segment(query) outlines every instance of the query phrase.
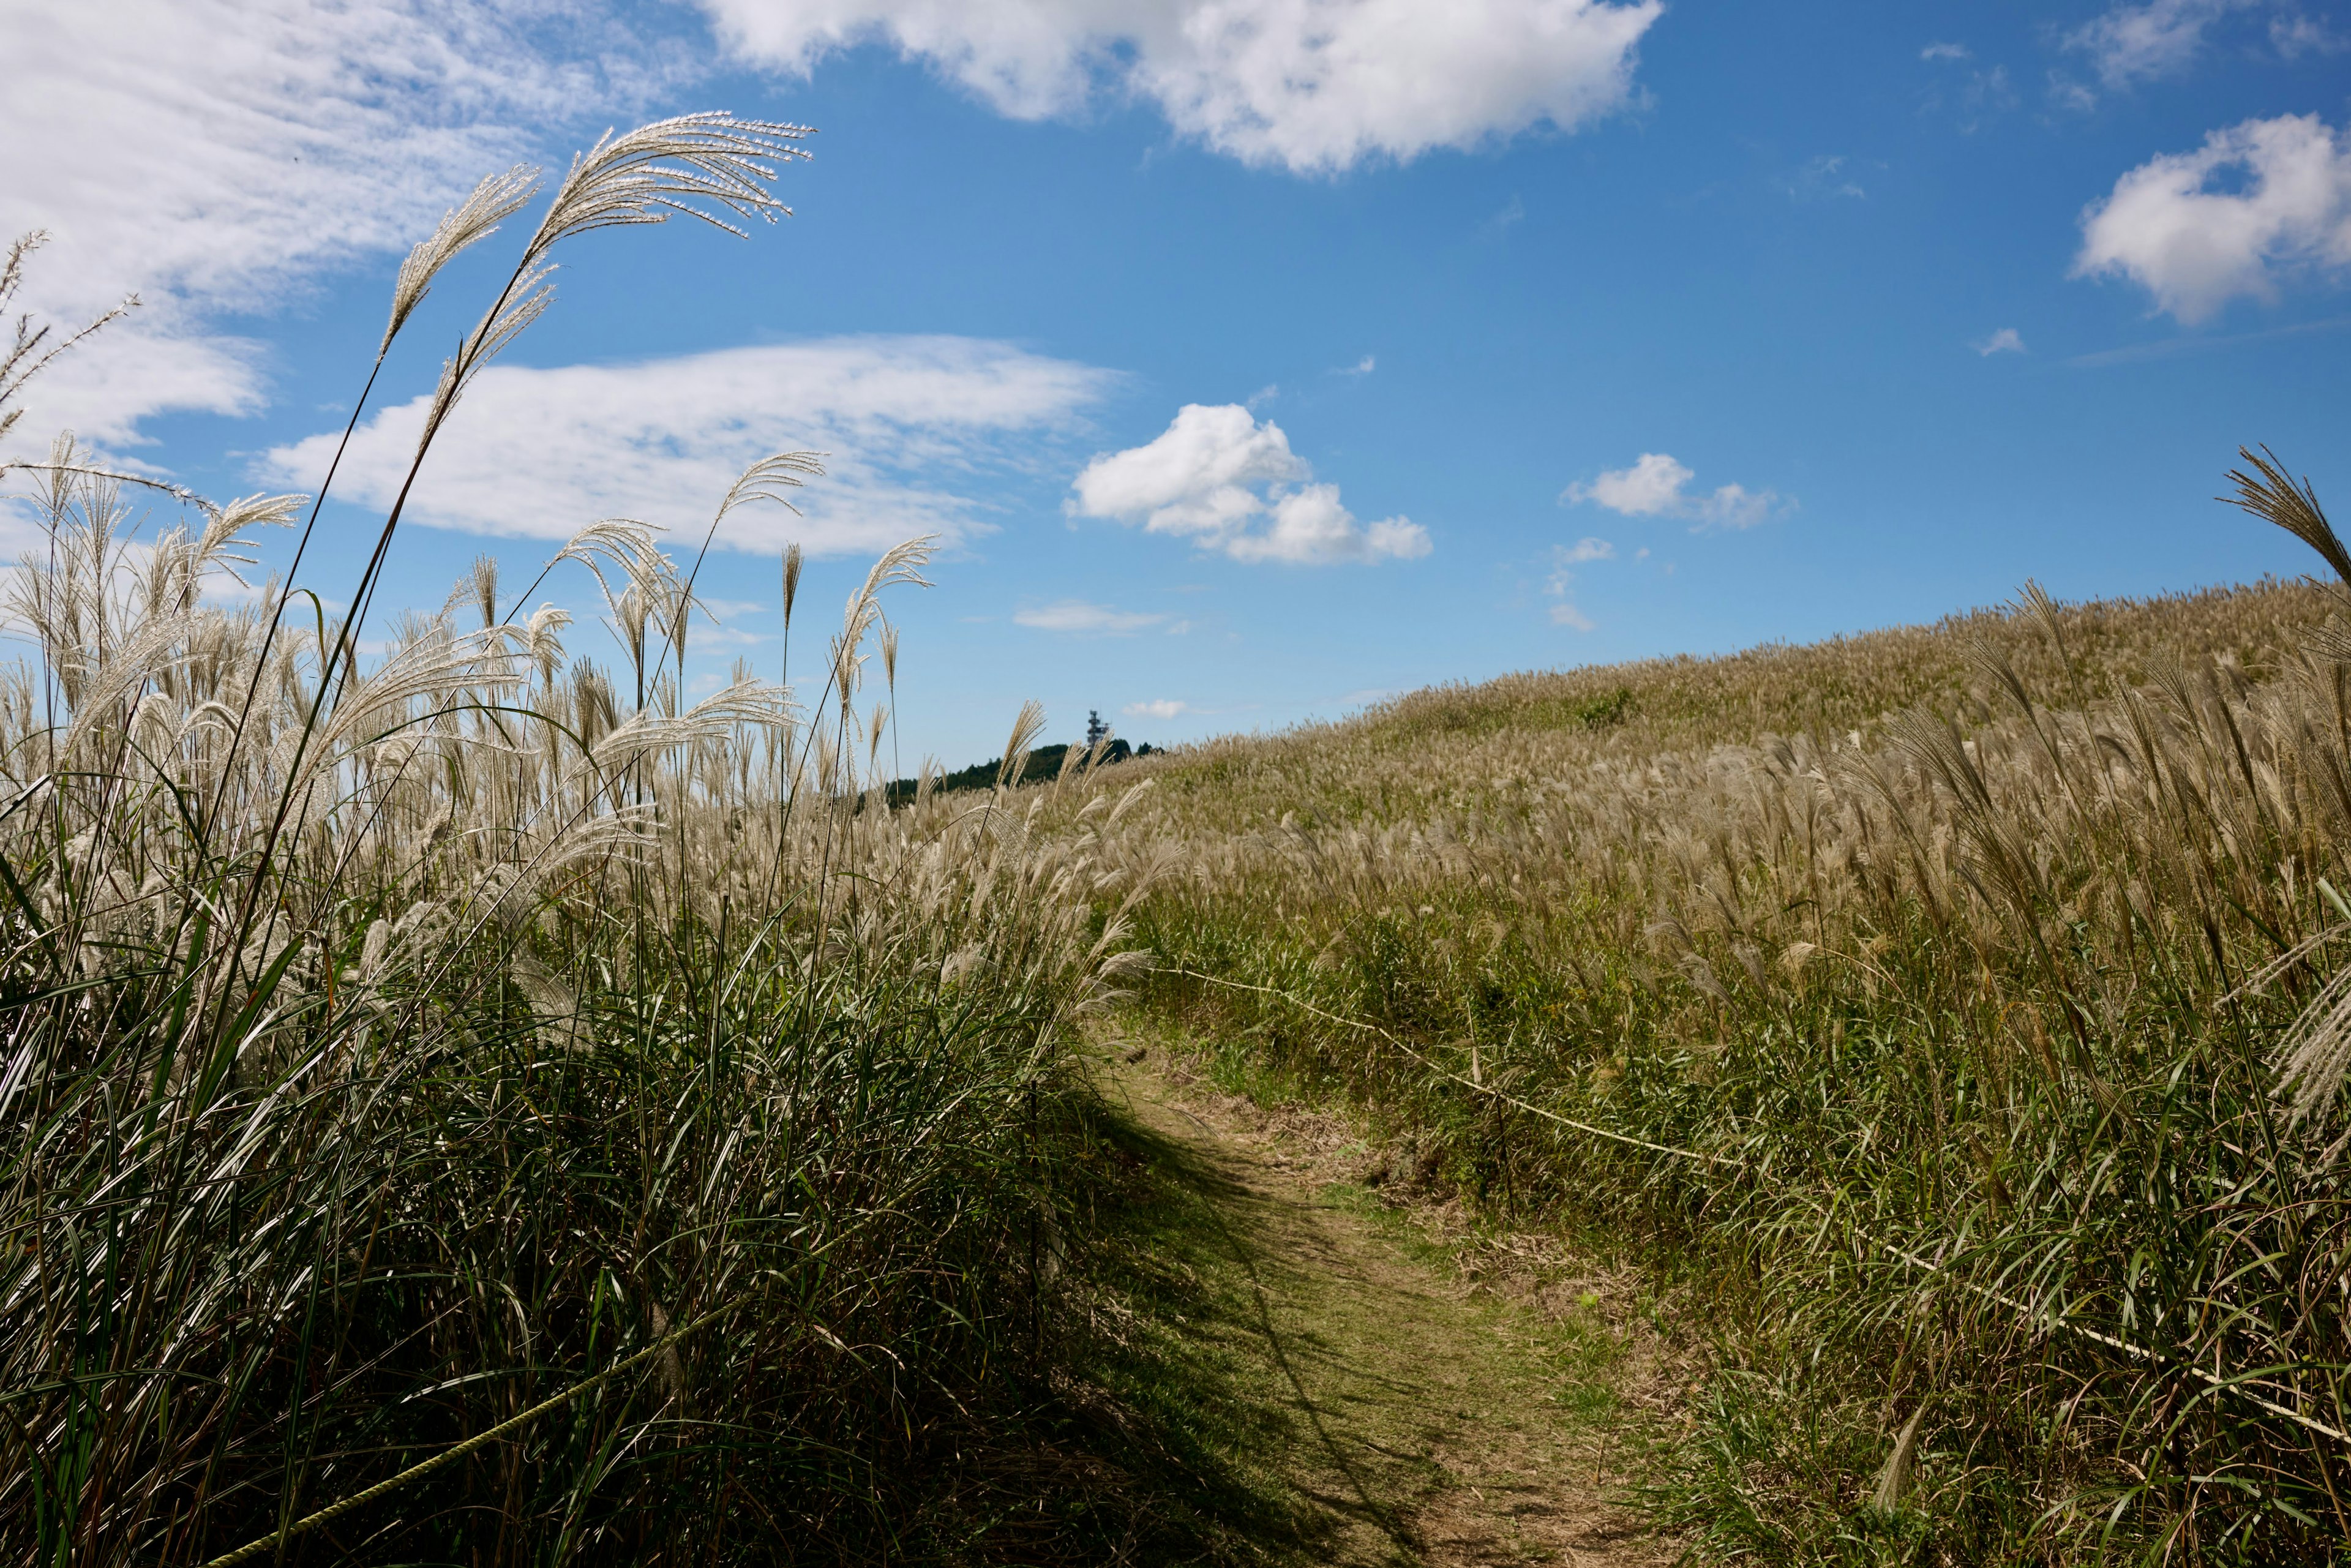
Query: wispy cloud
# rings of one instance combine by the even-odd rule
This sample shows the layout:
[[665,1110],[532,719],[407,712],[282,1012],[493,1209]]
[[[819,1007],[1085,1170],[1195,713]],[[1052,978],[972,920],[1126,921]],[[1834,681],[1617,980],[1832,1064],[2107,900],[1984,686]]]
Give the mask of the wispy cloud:
[[2088,369],[2142,362],[2225,349],[2248,344],[2342,330],[2351,327],[2351,315],[2338,315],[2331,318],[2239,333],[2183,336],[2076,355],[2060,362],[2069,368]]
[[1375,356],[1366,352],[1354,365],[1336,368],[1326,373],[1349,378],[1360,378],[1373,374],[1376,367]]
[[1597,626],[1569,597],[1575,577],[1573,567],[1614,559],[1616,553],[1611,541],[1587,536],[1572,546],[1552,547],[1552,569],[1544,589],[1546,596],[1554,601],[1547,612],[1552,623],[1587,632]]
[[1428,554],[1431,545],[1425,529],[1400,516],[1364,525],[1342,504],[1336,485],[1311,482],[1311,468],[1290,450],[1286,434],[1270,421],[1259,422],[1243,405],[1185,405],[1166,431],[1143,446],[1095,456],[1076,477],[1067,507],[1071,514],[1142,525],[1146,531],[1185,537],[1240,561],[1319,564],[1413,559]]
[[2137,4],[2119,4],[2064,36],[2064,47],[2086,56],[2104,86],[2116,89],[2185,71],[2203,47],[2208,31],[2225,15],[2261,6],[2265,0],[2144,0]]
[[1024,120],[1078,114],[1098,99],[1125,98],[1155,104],[1178,133],[1246,162],[1308,173],[1332,173],[1371,160],[1407,161],[1437,147],[1472,148],[1544,124],[1573,131],[1629,101],[1638,41],[1664,10],[1661,0],[1484,0],[1467,15],[1434,6],[1346,0],[1309,0],[1236,11],[1220,0],[1160,0],[1151,5],[939,5],[936,0],[832,0],[822,5],[774,4],[774,0],[699,0],[732,56],[794,76],[807,76],[826,55],[874,41],[954,80],[1000,113]]
[[1169,616],[1160,613],[1121,612],[1113,607],[1067,598],[1047,605],[1019,610],[1011,617],[1017,624],[1034,629],[1057,632],[1102,634],[1123,634],[1168,623]]
[[2283,281],[2297,275],[2334,275],[2351,265],[2351,141],[2314,115],[2287,115],[2215,131],[2194,152],[2159,155],[2122,175],[2111,193],[2082,214],[2083,242],[2071,272],[2076,277],[2126,277],[2149,291],[2158,308],[2189,326],[2203,321],[2236,297],[2273,299]]
[[1821,155],[1813,158],[1784,178],[1782,185],[1788,194],[1801,203],[1841,198],[1864,199],[1867,192],[1859,183],[1850,159],[1843,155]]
[[1195,711],[1189,704],[1180,699],[1160,698],[1126,704],[1121,710],[1124,716],[1168,721],[1185,714]]
[[1694,531],[1712,528],[1737,529],[1749,528],[1793,509],[1795,501],[1770,489],[1751,490],[1737,483],[1722,485],[1709,493],[1692,493],[1688,487],[1696,473],[1667,453],[1642,454],[1634,465],[1624,469],[1604,472],[1591,481],[1573,484],[1560,497],[1563,504],[1594,504],[1626,516],[1679,517],[1692,520]]
[[264,357],[252,342],[218,333],[217,314],[272,310],[351,261],[402,251],[486,171],[532,156],[539,136],[635,104],[663,75],[664,59],[591,5],[565,19],[559,50],[532,26],[531,10],[466,0],[360,0],[327,6],[302,0],[75,0],[75,4],[8,8],[9,89],[0,96],[0,144],[27,151],[0,184],[0,235],[45,227],[55,238],[32,276],[29,302],[59,318],[85,314],[138,291],[144,308],[33,383],[24,433],[70,425],[103,442],[135,441],[140,421],[173,409],[247,414],[265,400]]
[[1919,58],[1935,69],[1921,107],[1928,112],[1953,111],[1959,131],[1971,135],[1991,118],[2015,107],[2018,100],[2006,66],[1996,63],[1982,67],[1973,65],[1973,52],[1962,43],[1935,41],[1921,49]]
[[[699,538],[718,499],[747,464],[779,450],[823,452],[827,474],[793,494],[800,517],[774,507],[742,507],[728,517],[719,545],[767,551],[795,538],[814,554],[871,551],[925,531],[956,539],[989,531],[988,505],[967,492],[976,480],[1032,477],[1044,471],[1080,426],[1081,413],[1117,382],[1113,373],[982,340],[945,337],[856,337],[730,350],[612,366],[493,367],[482,374],[436,443],[410,500],[412,517],[432,526],[481,534],[563,538],[597,518],[625,514]],[[360,427],[336,481],[338,494],[381,507],[397,495],[425,414],[425,398],[379,413]],[[333,452],[335,434],[322,434],[268,452],[259,466],[273,481],[314,486]]]
[[2026,346],[2018,329],[2012,327],[2004,327],[1999,329],[1984,339],[1970,345],[1980,356],[1988,357],[2003,352],[2026,353]]

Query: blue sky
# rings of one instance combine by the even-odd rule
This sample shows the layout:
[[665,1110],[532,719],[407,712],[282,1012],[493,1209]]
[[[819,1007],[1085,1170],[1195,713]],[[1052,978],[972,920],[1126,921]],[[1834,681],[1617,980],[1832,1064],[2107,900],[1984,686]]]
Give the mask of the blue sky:
[[[1131,738],[1167,742],[1322,716],[1426,683],[1858,630],[2004,599],[2029,575],[2063,598],[2162,592],[2311,564],[2213,497],[2239,442],[2266,442],[2339,499],[2351,379],[2351,16],[2257,2],[1781,8],[1530,0],[935,4],[929,0],[716,0],[632,7],[478,7],[464,0],[6,4],[0,140],[21,153],[0,195],[0,226],[50,229],[26,298],[62,319],[138,289],[142,309],[35,383],[6,456],[31,456],[57,426],[214,496],[307,485],[367,373],[400,255],[480,175],[519,160],[554,167],[607,126],[708,107],[819,128],[777,187],[797,215],[741,241],[691,224],[591,235],[565,255],[556,307],[484,379],[426,465],[388,595],[425,607],[484,549],[518,588],[573,529],[611,513],[650,518],[695,541],[736,468],[779,447],[831,453],[799,516],[737,513],[701,581],[721,616],[693,671],[706,685],[739,656],[771,673],[780,653],[777,549],[797,537],[814,553],[794,637],[810,654],[877,549],[918,531],[942,535],[932,590],[897,596],[904,748],[957,765],[993,754],[1021,700],[1037,696],[1065,739],[1097,708]],[[329,597],[355,573],[420,397],[512,259],[512,231],[452,266],[394,351],[307,580]],[[586,582],[559,576],[543,593],[580,616],[574,648],[601,653]]]

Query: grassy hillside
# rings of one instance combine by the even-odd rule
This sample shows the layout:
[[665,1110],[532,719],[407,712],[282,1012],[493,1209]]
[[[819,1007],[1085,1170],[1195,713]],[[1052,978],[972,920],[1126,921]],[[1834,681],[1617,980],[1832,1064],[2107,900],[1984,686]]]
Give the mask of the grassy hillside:
[[2054,1562],[2114,1549],[2248,1562],[2325,1553],[2351,1534],[2351,1426],[2341,1403],[2350,1238],[2340,1197],[2340,1020],[2294,1031],[2305,1007],[2334,1004],[2351,916],[2351,641],[2335,590],[2273,582],[2156,600],[2057,606],[2030,590],[2013,608],[1808,646],[1511,678],[1407,695],[1344,723],[1203,746],[1122,770],[1157,786],[1127,817],[1118,855],[1156,883],[1140,925],[1167,967],[1148,999],[1249,1073],[1343,1100],[1426,1147],[1467,1195],[1552,1217],[1646,1263],[1716,1349],[1689,1427],[1660,1455],[1651,1506],[1723,1557]]

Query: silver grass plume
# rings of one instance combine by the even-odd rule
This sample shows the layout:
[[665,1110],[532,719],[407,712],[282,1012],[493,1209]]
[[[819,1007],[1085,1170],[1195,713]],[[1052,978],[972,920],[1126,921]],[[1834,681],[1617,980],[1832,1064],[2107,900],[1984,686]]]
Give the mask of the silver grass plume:
[[810,156],[795,143],[811,133],[810,128],[784,123],[737,120],[726,111],[705,111],[657,121],[617,137],[609,130],[590,151],[576,157],[531,243],[527,258],[532,262],[561,239],[602,227],[664,222],[672,213],[696,218],[740,236],[746,232],[722,213],[747,223],[755,216],[770,223],[791,213],[766,189],[778,172],[770,163]]
[[1031,699],[1024,703],[1010,731],[999,766],[996,787],[1000,790],[1018,781],[1022,771],[1028,753],[1044,725],[1046,715],[1040,703]]
[[2297,485],[2265,444],[2257,455],[2252,448],[2241,447],[2238,455],[2254,473],[2233,468],[2227,476],[2238,486],[2235,496],[2219,497],[2293,534],[2322,557],[2346,588],[2351,588],[2351,555],[2327,520],[2306,476]]
[[465,249],[495,233],[499,224],[527,203],[538,188],[538,171],[518,164],[508,171],[486,177],[461,204],[445,212],[432,235],[413,248],[396,275],[392,308],[378,355],[383,353],[427,294],[437,273]]
[[786,492],[801,486],[803,476],[822,477],[822,453],[798,451],[772,455],[751,465],[735,482],[718,507],[714,522],[722,521],[735,508],[758,500],[778,504],[798,515]]
[[[5,437],[25,412],[22,407],[9,407],[26,382],[50,363],[81,341],[139,306],[135,293],[64,340],[50,344],[51,327],[35,327],[31,314],[20,314],[14,324],[13,339],[5,353],[0,353],[0,439]],[[46,230],[35,229],[20,236],[10,245],[5,263],[0,263],[0,315],[5,315],[22,285],[25,260],[51,238]],[[0,473],[13,465],[0,463]]]
[[852,698],[862,666],[862,646],[880,616],[879,595],[883,589],[902,584],[918,587],[932,586],[919,570],[928,560],[937,536],[925,535],[901,543],[883,554],[845,605],[842,627],[833,646],[835,692],[845,711]]

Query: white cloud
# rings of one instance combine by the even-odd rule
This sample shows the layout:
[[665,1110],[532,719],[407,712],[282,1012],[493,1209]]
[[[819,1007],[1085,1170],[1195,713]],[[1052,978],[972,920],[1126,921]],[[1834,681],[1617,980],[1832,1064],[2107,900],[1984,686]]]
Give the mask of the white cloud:
[[1630,468],[1604,472],[1593,481],[1572,484],[1560,497],[1567,504],[1593,503],[1627,516],[1663,516],[1692,519],[1695,528],[1746,528],[1761,523],[1777,512],[1792,509],[1794,502],[1770,489],[1751,491],[1736,483],[1720,486],[1709,494],[1693,495],[1687,488],[1696,473],[1667,454],[1643,454]]
[[1555,601],[1547,612],[1552,624],[1568,626],[1580,632],[1591,632],[1596,625],[1567,597],[1575,576],[1570,568],[1593,561],[1615,559],[1614,546],[1606,540],[1586,536],[1572,547],[1552,547],[1553,569],[1543,591]]
[[2283,59],[2293,61],[2314,54],[2332,54],[2341,52],[2346,47],[2346,39],[2322,19],[2296,14],[2273,16],[2269,30],[2272,46]]
[[768,606],[760,601],[737,600],[716,597],[702,592],[697,585],[695,598],[701,608],[720,623],[734,618],[766,612]]
[[2119,4],[2064,37],[2064,47],[2087,55],[2103,83],[2111,89],[2184,71],[2203,47],[2206,31],[2226,14],[2260,5],[2264,0],[2145,0],[2139,4]]
[[[726,519],[722,544],[766,551],[795,538],[815,554],[868,551],[934,530],[952,539],[989,529],[979,505],[948,486],[989,472],[1030,471],[1114,379],[1110,373],[986,340],[947,337],[852,337],[716,351],[618,366],[490,367],[468,392],[429,455],[411,497],[409,516],[424,524],[481,534],[563,538],[597,518],[624,515],[674,528],[684,544],[697,543],[721,495],[750,461],[783,449],[824,451],[828,473],[794,494],[800,518],[774,507],[743,507]],[[382,507],[398,493],[426,407],[422,398],[379,413],[360,426],[336,481],[341,497]],[[260,466],[273,482],[315,486],[338,437],[324,433],[267,453]]]
[[[31,273],[26,302],[63,323],[140,292],[145,306],[29,387],[24,433],[37,439],[66,423],[103,441],[132,440],[138,420],[170,409],[248,413],[263,401],[263,363],[251,344],[214,335],[207,319],[216,310],[267,310],[338,265],[403,249],[428,230],[443,207],[486,172],[528,155],[531,139],[517,127],[561,121],[629,96],[614,78],[654,68],[599,63],[646,57],[621,47],[610,26],[586,11],[561,19],[562,39],[528,31],[539,6],[501,7],[473,0],[78,0],[66,5],[12,0],[4,16],[10,85],[0,96],[0,145],[20,149],[0,190],[0,238],[40,227],[56,236]],[[551,60],[543,45],[568,44],[587,58]]]
[[1799,201],[1865,197],[1866,193],[1849,168],[1850,160],[1843,155],[1819,155],[1786,177],[1785,189],[1792,197]]
[[1122,711],[1126,716],[1168,721],[1193,710],[1188,703],[1176,699],[1156,699],[1132,703],[1124,706]]
[[1401,517],[1363,525],[1343,506],[1335,485],[1311,483],[1311,467],[1290,451],[1286,434],[1272,421],[1258,422],[1244,406],[1186,404],[1163,434],[1144,446],[1095,456],[1075,478],[1067,509],[1074,515],[1142,524],[1147,531],[1186,537],[1239,560],[1308,564],[1418,558],[1432,549],[1425,529]]
[[1663,11],[1662,0],[1461,0],[1444,7],[1417,0],[1268,0],[1246,6],[1227,0],[700,0],[726,47],[740,59],[805,77],[825,55],[869,42],[889,47],[955,80],[1001,113],[1027,120],[1077,114],[1103,93],[1154,102],[1177,132],[1249,163],[1332,173],[1371,158],[1410,159],[1437,147],[1468,148],[1546,124],[1572,131],[1628,101],[1637,42]]
[[1986,357],[2003,352],[2023,353],[2027,351],[2025,344],[2018,329],[2012,327],[2003,327],[1996,330],[1981,341],[1970,345],[1981,356]]
[[1929,112],[1955,111],[1956,125],[1962,134],[1972,134],[1991,120],[2016,107],[2017,96],[2005,64],[1980,68],[1973,65],[1973,53],[1967,46],[1953,42],[1931,42],[1920,50],[1919,58],[1938,69],[1923,99],[1922,108]]
[[1594,501],[1614,512],[1621,512],[1629,517],[1651,517],[1678,512],[1689,502],[1682,488],[1698,475],[1662,452],[1644,452],[1632,467],[1611,469],[1588,484],[1571,484],[1560,498],[1571,502]]
[[1039,630],[1091,633],[1126,633],[1167,622],[1165,614],[1116,611],[1113,607],[1075,600],[1064,600],[1044,606],[1020,610],[1011,617],[1017,624]]
[[2351,267],[2351,142],[2313,115],[2286,116],[2218,130],[2194,152],[2160,155],[2121,176],[2110,195],[2083,213],[2084,242],[2071,272],[2074,277],[2126,276],[2151,292],[2158,307],[2184,323],[2201,322],[2240,294],[2270,300],[2285,275]]
[[1353,366],[1336,368],[1329,373],[1352,378],[1359,378],[1372,374],[1376,367],[1375,356],[1366,353]]

